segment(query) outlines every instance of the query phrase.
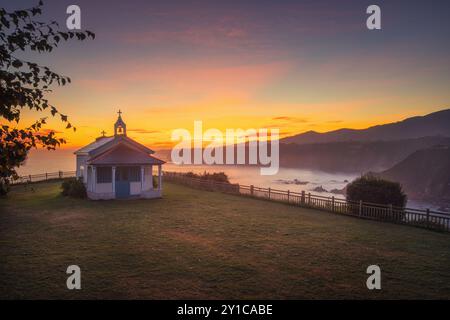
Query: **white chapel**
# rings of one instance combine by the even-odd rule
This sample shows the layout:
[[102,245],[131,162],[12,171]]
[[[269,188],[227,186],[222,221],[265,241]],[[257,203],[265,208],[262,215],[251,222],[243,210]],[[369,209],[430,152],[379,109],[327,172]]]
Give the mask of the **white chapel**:
[[[158,198],[162,196],[162,166],[165,162],[152,156],[154,151],[128,137],[127,136],[126,125],[122,118],[120,110],[119,115],[114,127],[114,136],[105,136],[104,133],[93,142],[75,152],[76,158],[76,176],[83,179],[86,186],[88,198],[96,200],[101,199],[150,198]],[[157,167],[157,171],[154,176],[153,172]]]

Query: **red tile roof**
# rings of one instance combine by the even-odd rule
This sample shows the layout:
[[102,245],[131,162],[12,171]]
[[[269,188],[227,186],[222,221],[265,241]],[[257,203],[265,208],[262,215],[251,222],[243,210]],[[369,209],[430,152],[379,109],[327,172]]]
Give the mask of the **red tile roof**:
[[112,148],[105,152],[88,160],[88,164],[101,165],[156,165],[165,163],[165,162],[150,155],[149,154],[131,147],[122,143]]

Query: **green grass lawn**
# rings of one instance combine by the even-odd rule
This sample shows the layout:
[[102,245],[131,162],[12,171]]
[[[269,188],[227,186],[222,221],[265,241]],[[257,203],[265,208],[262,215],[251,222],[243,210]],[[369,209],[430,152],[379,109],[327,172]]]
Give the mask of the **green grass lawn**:
[[[319,211],[305,209],[272,202],[197,190],[167,183],[164,187],[164,198],[152,200],[94,201],[66,198],[60,195],[59,181],[25,186],[15,186],[7,199],[0,199],[0,298],[72,298],[219,299],[388,298],[450,298],[450,235],[411,227],[357,219]],[[372,264],[380,265],[382,272],[382,290],[372,292],[366,288],[366,267]],[[66,287],[66,267],[72,264],[80,265],[82,272],[82,290],[69,291]]]

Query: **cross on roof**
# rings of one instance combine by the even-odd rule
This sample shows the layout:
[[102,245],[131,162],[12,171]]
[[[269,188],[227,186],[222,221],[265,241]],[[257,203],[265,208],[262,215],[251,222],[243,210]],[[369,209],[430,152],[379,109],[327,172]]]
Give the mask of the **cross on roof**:
[[106,133],[106,132],[103,130],[101,133],[104,138]]
[[120,115],[118,116],[121,116],[121,112],[122,113],[120,109],[119,110],[117,113]]

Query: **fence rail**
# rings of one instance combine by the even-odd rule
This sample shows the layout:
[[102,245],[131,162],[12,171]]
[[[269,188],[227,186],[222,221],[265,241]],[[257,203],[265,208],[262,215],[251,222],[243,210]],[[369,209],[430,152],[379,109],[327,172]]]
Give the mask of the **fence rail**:
[[13,180],[11,182],[12,185],[30,183],[43,181],[67,178],[76,176],[76,171],[56,171],[58,172],[42,173],[43,174],[28,175],[20,176],[19,179]]
[[[247,185],[224,183],[208,180],[187,177],[182,173],[164,171],[164,180],[177,183],[196,188],[205,190],[222,192],[270,200],[289,204],[301,207],[317,209],[361,218],[401,224],[411,225],[423,228],[450,232],[450,214],[442,212],[434,211],[429,209],[425,210],[409,208],[402,208],[371,203],[353,202],[342,199],[311,194],[304,191],[298,192],[259,187],[251,185]],[[21,176],[18,180],[11,181],[11,184],[20,184],[75,177],[76,171],[59,171],[57,172]]]
[[402,208],[371,203],[355,202],[349,201],[342,199],[311,194],[304,191],[300,192],[294,192],[287,190],[281,190],[269,188],[264,188],[251,185],[247,185],[224,183],[195,178],[187,177],[181,173],[164,171],[164,180],[181,184],[200,189],[212,191],[217,191],[252,197],[260,198],[284,203],[301,207],[317,209],[364,219],[368,219],[393,223],[411,225],[423,228],[450,232],[450,214],[431,210],[426,210],[407,208]]

